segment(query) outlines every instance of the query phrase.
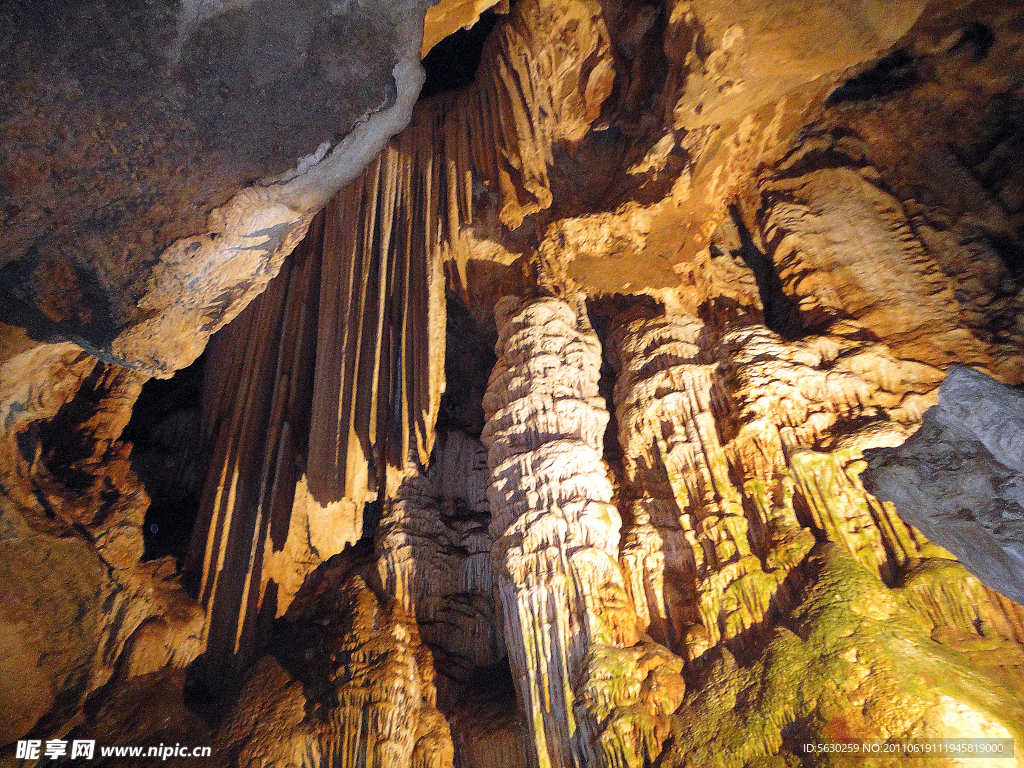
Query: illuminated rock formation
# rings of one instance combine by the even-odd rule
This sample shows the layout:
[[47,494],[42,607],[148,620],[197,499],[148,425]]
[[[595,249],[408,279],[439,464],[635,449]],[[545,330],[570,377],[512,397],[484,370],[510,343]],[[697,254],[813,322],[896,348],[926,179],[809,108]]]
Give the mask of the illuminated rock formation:
[[6,743],[35,727],[54,730],[77,714],[89,695],[108,683],[167,667],[184,667],[200,653],[202,614],[180,587],[173,561],[140,561],[143,552],[142,523],[149,500],[129,466],[129,445],[119,439],[142,382],[137,374],[98,361],[71,344],[37,344],[7,327],[0,364],[0,423],[4,424],[0,446],[0,569],[5,587],[0,617],[0,644],[6,662],[0,680],[0,739]]
[[[100,744],[215,744],[214,765],[415,766],[474,768],[798,765],[811,763],[801,744],[842,737],[1024,736],[1024,608],[1010,600],[1010,541],[1018,529],[1015,397],[996,387],[1024,382],[1023,9],[1011,1],[972,4],[671,1],[659,4],[524,0],[497,10],[474,83],[418,101],[421,5],[267,1],[152,3],[113,19],[111,3],[0,4],[0,96],[6,141],[0,153],[0,711],[0,757],[15,738],[95,738]],[[445,0],[428,14],[429,39],[478,16],[487,3]],[[202,362],[168,381],[144,383],[189,363],[205,347]],[[193,543],[157,548],[154,529]],[[878,462],[876,486],[860,482],[868,462]]]
[[443,358],[444,310],[440,268],[420,219],[401,216],[402,211],[423,211],[426,199],[404,171],[400,151],[390,146],[363,176],[332,201],[294,257],[242,317],[214,341],[207,362],[207,388],[219,396],[207,399],[203,430],[213,449],[187,568],[199,574],[199,598],[208,609],[207,646],[215,667],[227,655],[247,656],[270,621],[283,614],[308,572],[363,534],[363,506],[383,490],[389,467],[401,469],[408,460],[427,465],[443,381],[438,361]]
[[239,767],[287,764],[303,766],[378,766],[382,768],[451,768],[452,748],[447,723],[434,706],[433,670],[429,655],[421,645],[414,619],[399,604],[382,605],[360,577],[327,572],[318,587],[321,598],[313,609],[305,606],[284,621],[293,638],[278,652],[288,669],[269,656],[259,662],[240,694],[238,704],[219,736],[218,754],[236,753]]
[[663,649],[641,641],[617,561],[620,520],[612,501],[612,486],[601,455],[608,414],[597,390],[601,360],[600,345],[583,310],[556,298],[521,300],[510,296],[497,304],[498,360],[483,402],[489,418],[483,436],[492,477],[490,484],[492,560],[504,620],[505,638],[518,695],[528,719],[540,766],[639,765],[658,756],[668,723],[656,723],[674,710],[682,698],[681,662]]

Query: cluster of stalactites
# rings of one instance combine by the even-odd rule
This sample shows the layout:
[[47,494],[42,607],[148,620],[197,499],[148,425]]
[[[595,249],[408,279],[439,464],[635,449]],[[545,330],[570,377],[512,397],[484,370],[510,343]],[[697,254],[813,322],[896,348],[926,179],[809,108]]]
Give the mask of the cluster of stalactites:
[[[428,463],[443,380],[444,312],[440,259],[446,245],[473,221],[474,197],[495,192],[499,219],[511,229],[552,202],[547,172],[556,142],[580,140],[598,116],[614,75],[609,34],[596,1],[544,4],[530,0],[499,26],[474,87],[422,103],[407,130],[396,136],[360,176],[334,198],[280,276],[209,347],[205,437],[214,448],[187,568],[199,574],[201,599],[208,608],[208,643],[219,656],[244,652],[259,632],[257,625],[282,613],[306,572],[362,535],[363,506],[388,484],[388,466],[397,480],[407,462]],[[568,47],[551,44],[570,29],[577,44]]]
[[[493,207],[501,224],[510,230],[518,228],[526,217],[548,208],[553,200],[548,172],[557,143],[581,141],[600,114],[601,106],[611,93],[614,74],[612,47],[600,4],[592,0],[541,3],[537,0],[524,0],[494,29],[472,87],[425,100],[418,105],[409,126],[392,140],[378,163],[397,176],[398,184],[414,190],[420,201],[418,211],[431,211],[429,216],[410,215],[402,224],[407,235],[432,252],[456,241],[480,213],[481,204]],[[375,163],[364,174],[363,185],[377,173]],[[562,35],[571,35],[573,45],[561,44]],[[388,207],[379,215],[390,216]]]
[[694,317],[625,314],[614,321],[610,332],[611,358],[618,372],[615,397],[626,475],[636,499],[632,506],[633,523],[623,539],[623,566],[636,612],[652,637],[693,659],[723,639],[733,638],[764,620],[787,576],[812,546],[814,537],[800,526],[785,494],[761,500],[760,514],[750,515],[755,488],[736,482],[734,447],[721,438],[722,427],[728,423],[731,406],[721,380],[722,370],[708,347],[713,341],[707,328]]
[[248,652],[265,623],[282,614],[307,572],[362,536],[364,504],[385,488],[389,467],[401,471],[409,461],[425,466],[429,460],[443,383],[444,319],[443,279],[436,250],[428,248],[422,233],[429,228],[429,191],[417,186],[391,146],[354,182],[343,190],[314,221],[306,238],[262,295],[211,343],[206,364],[205,436],[214,447],[187,567],[200,575],[200,598],[208,610],[208,648],[216,658]]

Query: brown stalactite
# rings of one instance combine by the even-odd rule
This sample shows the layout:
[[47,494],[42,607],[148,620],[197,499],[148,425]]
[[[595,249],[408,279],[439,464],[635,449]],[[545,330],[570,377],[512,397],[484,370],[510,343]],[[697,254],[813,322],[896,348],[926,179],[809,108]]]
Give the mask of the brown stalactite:
[[212,457],[186,569],[198,574],[200,600],[208,609],[208,651],[214,670],[236,653],[243,668],[269,622],[283,613],[308,571],[362,536],[362,508],[383,489],[389,466],[402,468],[409,459],[425,465],[429,459],[442,385],[434,360],[443,358],[443,310],[439,263],[420,220],[411,215],[420,203],[412,185],[407,156],[393,145],[317,217],[308,237],[268,288],[210,347],[207,388],[219,396],[208,401],[204,415],[205,433],[212,446]]

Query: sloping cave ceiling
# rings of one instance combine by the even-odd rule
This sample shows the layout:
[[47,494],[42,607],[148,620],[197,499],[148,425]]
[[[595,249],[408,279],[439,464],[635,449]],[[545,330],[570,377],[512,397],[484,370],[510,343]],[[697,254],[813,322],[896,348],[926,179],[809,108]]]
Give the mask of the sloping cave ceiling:
[[111,745],[212,747],[203,764],[462,768],[833,765],[801,745],[849,738],[1024,737],[1024,461],[1024,215],[1024,10],[1017,2],[518,0],[514,3],[254,0],[127,3],[0,0],[0,761],[18,765],[54,739]]

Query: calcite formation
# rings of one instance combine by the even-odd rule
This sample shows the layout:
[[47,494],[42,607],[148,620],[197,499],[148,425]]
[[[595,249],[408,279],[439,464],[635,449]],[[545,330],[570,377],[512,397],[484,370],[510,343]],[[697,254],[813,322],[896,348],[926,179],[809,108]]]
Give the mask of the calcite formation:
[[446,0],[426,14],[422,4],[251,1],[165,3],[0,3],[0,116],[5,132],[0,172],[0,762],[16,754],[17,739],[94,738],[101,744],[212,744],[214,766],[417,766],[470,768],[811,765],[804,743],[851,738],[1024,737],[1024,611],[1019,582],[1019,395],[1009,387],[1024,382],[1024,123],[1021,119],[1024,11],[1018,3],[608,2],[553,0],[499,4],[473,84],[416,101],[420,51],[488,4]]
[[218,753],[236,753],[238,766],[299,765],[377,766],[381,768],[451,768],[452,748],[446,721],[434,707],[433,667],[419,640],[414,619],[398,604],[382,605],[358,574],[340,580],[330,572],[319,586],[326,598],[313,607],[303,606],[285,619],[293,638],[277,652],[287,669],[278,660],[267,656],[255,666],[219,738]]
[[682,697],[681,662],[665,650],[642,642],[617,559],[620,518],[612,502],[613,488],[602,458],[603,433],[609,417],[597,389],[601,360],[600,345],[581,307],[556,298],[520,299],[511,296],[497,303],[498,359],[484,401],[488,419],[483,435],[492,476],[488,495],[491,505],[492,564],[504,619],[505,637],[519,698],[525,709],[540,766],[640,765],[657,757],[668,729],[656,727],[656,719],[674,711]]
[[[648,623],[652,636],[695,657],[723,639],[731,639],[763,622],[774,604],[791,602],[793,570],[813,546],[813,535],[799,524],[792,506],[793,485],[784,483],[785,469],[774,467],[780,481],[773,488],[739,484],[733,479],[744,454],[737,446],[723,447],[715,417],[730,412],[729,393],[721,380],[724,367],[696,342],[709,342],[705,326],[693,317],[633,318],[626,316],[614,330],[619,375],[616,384],[616,404],[627,473],[634,495],[634,526],[628,531],[622,559],[628,564],[631,597]],[[752,505],[757,514],[747,518]],[[763,470],[750,478],[766,476]]]
[[390,147],[368,173],[331,202],[295,256],[237,322],[214,341],[207,359],[207,387],[221,396],[207,399],[202,430],[213,449],[186,569],[198,575],[200,600],[207,608],[207,650],[217,669],[228,655],[248,658],[269,623],[284,613],[309,571],[362,536],[364,505],[384,489],[389,467],[400,469],[410,460],[427,464],[443,382],[436,361],[443,358],[443,300],[439,259],[408,231],[420,232],[409,217],[397,222],[403,210],[423,210],[422,191],[408,186],[397,147]]
[[492,595],[494,586],[490,558],[493,537],[488,528],[490,517],[486,493],[488,478],[486,452],[480,441],[458,431],[448,433],[434,466],[426,473],[412,467],[393,498],[388,500],[375,536],[381,582],[386,592],[395,595],[405,609],[415,616],[423,638],[433,651],[443,688],[439,692],[450,707],[474,671],[498,663],[506,654]]

